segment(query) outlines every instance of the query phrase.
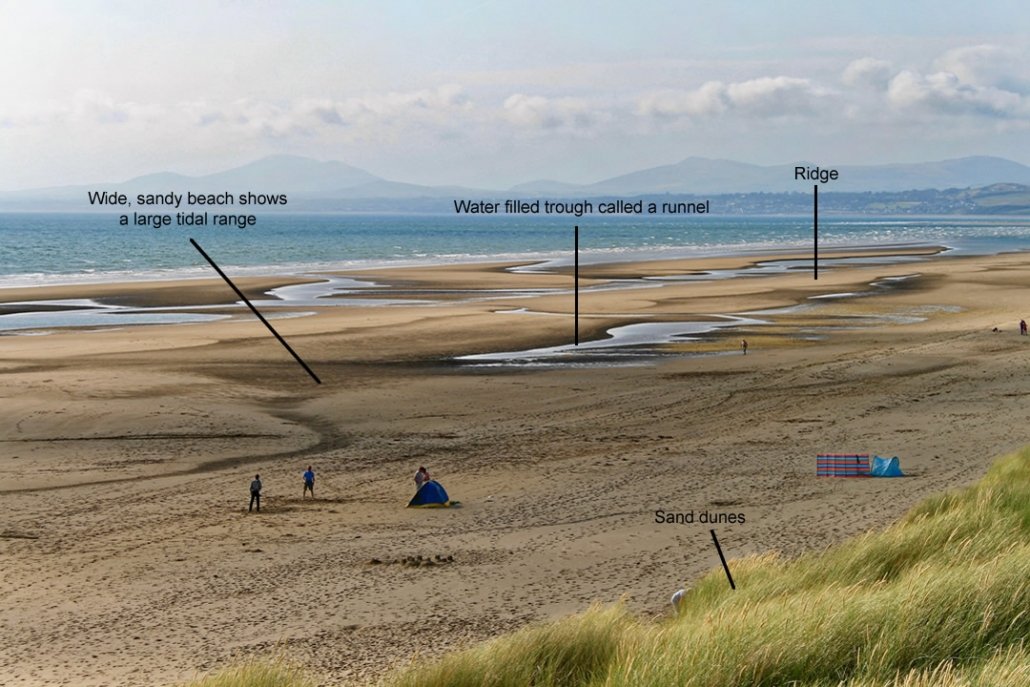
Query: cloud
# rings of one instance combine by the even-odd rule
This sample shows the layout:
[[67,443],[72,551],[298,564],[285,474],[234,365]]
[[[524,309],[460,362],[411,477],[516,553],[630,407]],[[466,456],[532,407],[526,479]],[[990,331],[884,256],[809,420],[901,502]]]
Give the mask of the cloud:
[[1030,92],[1030,74],[1027,69],[1027,57],[1026,52],[1007,47],[985,44],[954,48],[941,56],[933,63],[939,71],[953,74],[965,83],[981,86],[989,86],[1025,94]]
[[430,122],[446,122],[457,112],[470,110],[472,103],[462,88],[455,85],[444,85],[436,88],[405,92],[374,93],[342,99],[312,98],[287,101],[247,98],[226,101],[198,100],[160,104],[144,104],[118,100],[106,93],[94,90],[80,90],[65,102],[23,103],[0,112],[0,117],[12,127],[45,125],[79,127],[92,125],[161,123],[165,125],[192,126],[252,136],[283,137],[293,135],[308,135],[322,128],[401,126]]
[[855,60],[848,64],[841,76],[841,80],[845,85],[855,87],[864,87],[882,90],[886,88],[894,74],[894,70],[890,62],[870,57]]
[[400,117],[417,118],[428,115],[450,112],[470,108],[471,102],[461,85],[448,84],[432,89],[425,89],[408,92],[373,93],[362,96],[343,99],[335,105],[344,117],[373,117],[383,119],[394,119]]
[[343,118],[337,105],[332,100],[326,99],[310,100],[301,103],[300,108],[303,112],[311,117],[318,122],[332,126],[347,126],[347,121]]
[[155,104],[143,104],[130,101],[118,101],[106,93],[90,89],[78,89],[65,101],[26,102],[8,103],[0,115],[10,128],[20,127],[24,128],[67,125],[81,126],[100,125],[119,125],[154,122],[166,114],[166,107]]
[[288,98],[254,97],[222,100],[209,96],[188,101],[160,100],[148,103],[121,99],[101,90],[79,90],[61,101],[35,102],[20,100],[0,104],[0,121],[7,132],[24,127],[54,127],[84,133],[91,130],[137,127],[161,128],[180,136],[189,131],[235,139],[277,139],[324,137],[335,142],[399,142],[411,136],[440,140],[458,137],[488,136],[500,126],[522,133],[592,136],[604,131],[647,133],[651,122],[668,125],[699,123],[775,121],[786,124],[833,112],[843,119],[889,125],[893,118],[964,116],[1011,120],[1028,118],[1030,80],[1025,49],[982,44],[953,48],[928,61],[929,69],[912,66],[899,71],[888,61],[871,55],[849,61],[839,73],[837,83],[794,71],[708,81],[691,88],[654,88],[661,80],[652,82],[652,90],[570,93],[571,85],[556,92],[516,88],[500,92],[497,86],[474,86],[474,95],[455,82],[427,88]]
[[807,79],[784,76],[774,76],[729,83],[711,81],[694,90],[666,90],[641,96],[637,101],[636,113],[641,116],[667,120],[711,117],[729,113],[754,118],[773,118],[811,114],[818,110],[822,101],[831,96],[831,92]]
[[849,118],[857,121],[878,122],[880,126],[916,124],[939,126],[942,118],[963,119],[968,123],[980,120],[1000,126],[1030,124],[1030,82],[1027,78],[1026,60],[1020,57],[1024,52],[1008,47],[981,44],[952,48],[930,61],[930,70],[913,67],[895,71],[889,62],[871,57],[854,60],[842,71],[841,82],[855,88],[849,94],[843,111]]
[[950,72],[939,72],[927,75],[905,70],[896,75],[890,82],[887,91],[887,98],[892,106],[902,109],[921,109],[928,112],[946,115],[976,115],[997,118],[1030,118],[1030,100],[1021,94],[999,88],[980,86],[964,82],[958,75]]
[[[0,146],[22,159],[62,156],[67,149],[83,160],[83,175],[101,160],[113,178],[147,170],[161,160],[199,167],[242,156],[287,151],[361,161],[374,167],[385,159],[405,173],[412,158],[422,154],[427,176],[435,171],[434,155],[459,168],[475,157],[484,170],[496,165],[493,154],[519,159],[526,170],[538,164],[587,166],[558,156],[555,151],[573,151],[587,158],[594,153],[586,139],[619,155],[637,154],[659,159],[674,147],[726,157],[734,150],[756,151],[773,160],[773,151],[818,141],[869,157],[877,147],[889,155],[949,137],[971,151],[985,142],[1006,140],[1002,150],[1030,127],[1030,50],[1018,45],[956,44],[934,41],[933,52],[894,50],[889,42],[849,43],[828,59],[695,61],[681,59],[561,64],[504,71],[462,72],[439,70],[430,82],[411,80],[355,90],[328,76],[289,89],[255,88],[246,91],[168,88],[134,89],[119,82],[79,81],[91,87],[22,91],[22,97],[0,99]],[[10,165],[8,186],[29,186],[27,172]],[[107,151],[125,150],[118,167]],[[42,180],[52,173],[41,165],[35,174]]]
[[507,121],[519,128],[547,132],[559,131],[582,134],[587,134],[611,118],[603,110],[593,107],[584,99],[569,97],[553,98],[515,93],[503,101],[503,114]]
[[711,81],[692,91],[675,90],[669,89],[645,95],[638,100],[636,111],[638,115],[667,119],[677,119],[683,117],[703,117],[721,114],[726,111],[728,104],[726,100],[725,83]]
[[776,77],[765,77],[727,85],[726,92],[733,109],[752,115],[768,117],[811,113],[817,108],[819,100],[825,97],[829,92],[817,86],[807,79],[780,76]]
[[213,138],[242,145],[259,145],[263,141],[277,146],[321,139],[327,143],[370,142],[395,143],[416,136],[432,139],[451,137],[475,116],[473,103],[463,89],[452,84],[435,88],[362,94],[344,98],[303,98],[291,100],[244,98],[222,101],[207,99],[152,105],[121,102],[101,92],[86,92],[61,105],[45,104],[30,105],[17,112],[0,110],[0,119],[9,128],[34,126],[81,136],[100,135],[102,128],[117,125],[127,128],[146,128],[154,141],[162,134],[170,141],[184,138],[207,142]]

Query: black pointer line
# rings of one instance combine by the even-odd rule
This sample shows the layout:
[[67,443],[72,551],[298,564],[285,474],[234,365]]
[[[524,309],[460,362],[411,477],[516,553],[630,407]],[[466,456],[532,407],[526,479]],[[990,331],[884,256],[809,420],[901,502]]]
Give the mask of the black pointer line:
[[304,369],[316,383],[321,384],[321,380],[259,312],[242,292],[218,266],[192,237],[189,241],[255,315],[282,345]]
[[577,224],[574,229],[574,299],[575,303],[574,326],[574,342],[577,347],[579,344],[579,228]]
[[814,280],[818,280],[818,185],[813,185],[813,192],[813,272]]
[[728,579],[731,589],[735,590],[736,588],[727,563],[713,528],[710,532],[714,543]]

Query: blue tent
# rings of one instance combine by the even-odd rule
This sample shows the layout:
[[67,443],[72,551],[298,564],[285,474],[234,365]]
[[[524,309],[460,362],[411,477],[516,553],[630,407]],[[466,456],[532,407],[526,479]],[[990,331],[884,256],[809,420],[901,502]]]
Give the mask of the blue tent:
[[898,457],[886,458],[878,456],[874,456],[870,474],[874,477],[901,477],[905,474],[901,471]]
[[446,491],[439,483],[434,480],[430,480],[422,485],[416,494],[409,503],[407,507],[447,507],[452,505]]

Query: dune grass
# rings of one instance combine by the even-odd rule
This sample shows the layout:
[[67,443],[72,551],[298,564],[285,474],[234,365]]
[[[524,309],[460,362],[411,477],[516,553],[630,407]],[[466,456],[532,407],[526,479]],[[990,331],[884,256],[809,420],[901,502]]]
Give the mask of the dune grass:
[[[731,591],[720,568],[702,579],[686,596],[677,616],[660,622],[638,620],[621,606],[596,606],[582,614],[522,630],[432,662],[409,666],[384,679],[386,687],[733,687],[988,687],[1027,687],[1030,683],[1030,447],[998,461],[977,485],[929,498],[888,529],[869,533],[828,549],[788,561],[771,554],[730,561],[738,590]],[[253,664],[197,683],[192,687],[298,687],[309,684],[297,673],[276,664]]]
[[281,658],[262,660],[256,659],[232,666],[191,683],[186,687],[314,687],[316,682],[310,679],[298,668],[290,664]]
[[620,607],[598,608],[552,624],[527,629],[429,664],[404,670],[387,680],[389,687],[513,687],[517,685],[602,687],[735,686],[864,687],[942,685],[1030,686],[1030,502],[1030,448],[1000,460],[976,486],[927,499],[891,527],[791,561],[768,554],[731,562],[738,590],[731,591],[721,569],[708,574],[685,598],[679,616],[664,622],[641,622]]

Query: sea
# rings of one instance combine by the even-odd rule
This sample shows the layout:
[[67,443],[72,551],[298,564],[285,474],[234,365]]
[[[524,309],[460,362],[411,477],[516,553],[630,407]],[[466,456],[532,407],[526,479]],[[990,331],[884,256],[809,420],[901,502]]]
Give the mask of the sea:
[[[530,271],[573,262],[577,233],[580,264],[709,256],[807,252],[813,248],[815,237],[812,217],[640,216],[474,216],[395,214],[263,214],[248,228],[120,226],[117,214],[6,213],[0,215],[0,288],[171,279],[212,278],[216,273],[190,241],[194,239],[228,276],[319,276],[314,282],[279,287],[253,303],[271,320],[312,315],[319,306],[346,307],[432,305],[435,300],[416,293],[393,293],[387,286],[347,276],[345,271],[382,267],[503,261],[525,263],[517,269]],[[821,250],[836,247],[940,246],[952,254],[990,254],[1030,249],[1030,218],[956,217],[830,217],[820,217],[818,241]],[[663,344],[690,341],[718,329],[763,326],[771,313],[724,314],[721,321],[643,322],[609,330],[602,339],[529,350],[462,356],[457,361],[474,366],[637,365],[664,354]],[[217,306],[133,307],[83,298],[51,300],[30,298],[0,304],[0,335],[44,335],[73,327],[85,333],[116,327],[250,319],[249,313],[227,314]],[[659,288],[667,281],[729,279],[811,268],[811,261],[784,256],[747,268],[613,282],[586,289]],[[820,269],[859,262],[918,262],[925,257],[896,255],[820,261]],[[500,299],[539,294],[539,289],[491,294]],[[863,294],[820,294],[810,299],[859,297]],[[524,309],[499,310],[500,315],[518,317]],[[548,292],[571,294],[571,290],[544,289]],[[467,298],[484,297],[473,289]],[[826,332],[803,333],[818,338]],[[891,285],[877,282],[874,290]]]
[[[306,274],[374,267],[493,261],[568,262],[573,254],[575,227],[579,228],[580,260],[586,263],[756,253],[785,249],[811,250],[814,238],[812,217],[660,216],[476,216],[393,214],[263,214],[254,226],[243,229],[220,227],[119,227],[118,215],[98,213],[0,213],[0,288],[43,285],[211,277],[212,270],[188,240],[193,237],[230,276]],[[974,217],[819,217],[819,247],[926,245],[944,246],[958,254],[989,254],[1030,249],[1030,218]]]

